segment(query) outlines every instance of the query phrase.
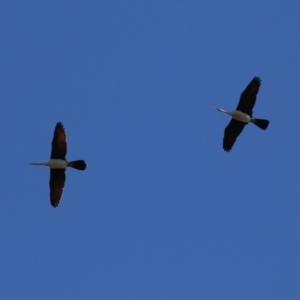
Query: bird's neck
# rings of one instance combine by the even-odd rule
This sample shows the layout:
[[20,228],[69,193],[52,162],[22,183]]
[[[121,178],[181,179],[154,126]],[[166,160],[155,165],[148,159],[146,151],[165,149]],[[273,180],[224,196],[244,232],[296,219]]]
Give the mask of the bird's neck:
[[38,163],[34,162],[34,163],[29,164],[32,165],[41,166],[45,166],[48,164],[45,162]]

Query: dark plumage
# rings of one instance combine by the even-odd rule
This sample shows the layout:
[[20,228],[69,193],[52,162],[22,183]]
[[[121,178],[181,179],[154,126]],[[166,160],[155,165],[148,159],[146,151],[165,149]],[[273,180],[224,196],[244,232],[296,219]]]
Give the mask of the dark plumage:
[[245,126],[247,123],[236,120],[233,117],[226,128],[225,127],[223,142],[223,146],[224,150],[228,152],[229,151],[231,150],[237,138],[243,130]]
[[65,173],[66,167],[71,167],[75,169],[82,170],[86,170],[86,164],[84,160],[79,160],[68,162],[66,160],[67,147],[66,138],[66,134],[62,123],[58,122],[55,127],[54,134],[52,141],[52,148],[49,162],[37,163],[31,163],[31,165],[39,165],[46,166],[50,167],[50,179],[49,183],[50,191],[50,201],[53,208],[58,206],[62,196],[65,183],[66,177]]
[[251,116],[252,116],[253,112],[253,108],[255,104],[256,100],[256,96],[258,93],[261,83],[261,79],[257,76],[253,78],[253,79],[242,93],[240,96],[240,99],[238,105],[236,109],[237,110],[241,111]]
[[54,135],[52,141],[51,159],[61,159],[65,160],[66,152],[67,154],[67,149],[66,136],[63,124],[60,122],[59,121],[56,125],[54,132]]
[[[253,112],[253,108],[255,104],[257,95],[261,84],[261,79],[257,76],[253,78],[253,79],[242,93],[238,104],[236,110],[241,112],[251,117],[251,122],[262,129],[266,129],[270,121],[262,119],[257,119],[252,117]],[[243,122],[234,118],[234,113],[230,113],[233,117],[226,128],[224,132],[223,147],[225,151],[230,151],[232,148],[237,138],[243,130],[245,126],[249,122]]]
[[57,207],[59,203],[62,196],[66,177],[65,173],[65,169],[50,169],[50,179],[49,183],[50,189],[50,202],[53,207]]
[[[65,169],[50,169],[50,179],[49,183],[50,189],[50,202],[53,207],[57,207],[59,203],[62,196],[66,177],[65,173]],[[58,122],[55,127],[54,134],[52,141],[51,159],[60,159],[65,160],[65,158],[67,151],[66,134],[62,123]]]
[[[65,173],[65,169],[57,168],[59,169],[50,169],[50,179],[49,183],[50,189],[50,199],[52,207],[57,207],[59,203],[62,196],[66,177]],[[58,122],[55,128],[52,143],[51,159],[57,159],[66,160],[65,155],[66,157],[67,150],[66,135],[63,124],[60,122]],[[78,160],[76,161],[68,162],[66,166],[81,170],[86,170],[86,163],[82,160]]]

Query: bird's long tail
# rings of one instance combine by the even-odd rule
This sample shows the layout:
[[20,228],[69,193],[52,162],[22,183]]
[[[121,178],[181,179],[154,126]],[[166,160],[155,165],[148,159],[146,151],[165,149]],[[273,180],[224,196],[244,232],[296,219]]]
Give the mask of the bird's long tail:
[[252,120],[253,124],[254,124],[260,128],[264,130],[267,129],[268,125],[269,125],[269,121],[265,119],[258,119],[254,118],[256,119],[253,118]]
[[75,160],[77,161],[68,162],[68,166],[69,166],[78,170],[85,170],[86,168],[86,164],[84,160]]

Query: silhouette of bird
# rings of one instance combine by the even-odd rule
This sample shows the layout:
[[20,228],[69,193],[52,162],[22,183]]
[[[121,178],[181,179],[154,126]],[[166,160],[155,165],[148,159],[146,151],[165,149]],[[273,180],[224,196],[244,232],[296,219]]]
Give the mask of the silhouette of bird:
[[71,167],[80,170],[86,170],[86,164],[84,160],[78,160],[69,162],[66,160],[67,146],[66,139],[66,135],[63,124],[60,122],[58,122],[55,127],[54,134],[52,141],[52,147],[50,159],[49,161],[40,163],[30,163],[30,165],[36,165],[46,166],[50,167],[50,179],[49,183],[50,189],[50,202],[53,207],[57,207],[63,194],[63,190],[66,178],[65,171],[67,167]]
[[253,79],[242,93],[237,107],[235,111],[227,111],[220,108],[215,108],[219,111],[227,114],[231,116],[232,118],[228,125],[225,129],[223,141],[223,147],[226,152],[231,150],[237,138],[243,130],[248,123],[252,123],[264,130],[269,126],[269,121],[265,119],[257,119],[252,116],[253,112],[252,111],[256,101],[256,97],[261,83],[261,79],[257,76],[253,78]]

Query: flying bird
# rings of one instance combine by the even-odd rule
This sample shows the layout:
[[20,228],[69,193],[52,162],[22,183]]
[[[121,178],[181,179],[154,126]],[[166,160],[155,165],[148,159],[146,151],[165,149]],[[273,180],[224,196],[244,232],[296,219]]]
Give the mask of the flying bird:
[[30,165],[37,165],[46,166],[50,167],[50,179],[49,183],[50,189],[50,202],[53,207],[57,207],[63,194],[63,190],[66,178],[65,171],[67,167],[71,167],[80,170],[86,170],[86,164],[84,160],[79,160],[68,162],[65,157],[66,157],[67,150],[66,135],[63,124],[60,122],[58,122],[55,127],[54,134],[52,141],[52,147],[50,159],[49,161],[40,163],[30,163]]
[[253,112],[252,111],[256,101],[256,97],[261,83],[261,79],[257,76],[253,78],[253,79],[242,93],[237,107],[235,111],[227,111],[220,108],[215,108],[219,111],[227,114],[231,116],[232,118],[227,127],[225,128],[223,142],[223,147],[226,152],[231,150],[237,138],[243,130],[248,123],[252,123],[264,130],[268,127],[270,121],[263,119],[257,119],[252,116]]

